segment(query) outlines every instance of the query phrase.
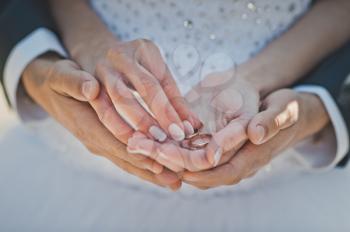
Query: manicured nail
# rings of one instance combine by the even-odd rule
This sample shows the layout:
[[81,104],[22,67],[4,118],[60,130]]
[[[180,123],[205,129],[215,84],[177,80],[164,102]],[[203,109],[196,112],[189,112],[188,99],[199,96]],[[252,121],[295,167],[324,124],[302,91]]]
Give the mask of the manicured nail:
[[184,120],[183,123],[186,135],[187,136],[189,136],[194,134],[194,129],[190,122],[186,120]]
[[185,134],[183,130],[177,125],[174,123],[172,123],[169,127],[168,129],[170,134],[174,140],[179,141],[181,141],[185,139]]
[[147,156],[150,156],[151,155],[149,151],[142,149],[130,149],[128,146],[127,148],[127,152],[131,154],[139,154]]
[[93,93],[94,83],[91,81],[87,81],[85,82],[84,82],[82,86],[82,90],[83,94],[87,100],[89,100],[94,96],[91,96],[95,93]]
[[167,138],[167,136],[163,130],[156,126],[151,126],[149,129],[149,133],[157,140],[161,142],[164,142]]
[[256,129],[257,135],[258,143],[262,143],[265,137],[265,128],[263,126],[257,125]]
[[214,156],[214,164],[213,164],[215,168],[217,165],[218,165],[221,159],[222,153],[222,149],[220,148],[218,148],[215,153]]

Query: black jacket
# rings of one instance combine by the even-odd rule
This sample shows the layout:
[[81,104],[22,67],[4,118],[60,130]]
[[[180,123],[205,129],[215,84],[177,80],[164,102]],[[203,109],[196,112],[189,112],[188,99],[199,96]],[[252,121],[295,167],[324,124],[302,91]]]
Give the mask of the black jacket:
[[[328,57],[322,62],[304,78],[297,84],[312,84],[321,86],[328,90],[337,104],[340,110],[345,121],[347,128],[349,136],[350,134],[350,41],[348,44],[339,49],[332,54]],[[344,167],[348,161],[350,156],[350,150],[349,153],[338,165],[340,167]]]
[[47,0],[0,0],[0,80],[3,87],[3,79],[4,81],[3,75],[5,63],[10,52],[15,45],[32,32],[41,27],[49,28],[54,31],[55,27],[52,18],[50,17],[50,13],[48,9]]
[[[1,33],[0,38],[0,80],[3,85],[3,71],[6,60],[12,48],[20,41],[36,29],[41,27],[45,27],[55,31],[55,27],[51,18],[47,5],[47,0],[0,0],[0,29]],[[322,62],[300,82],[297,84],[314,84],[322,86],[328,90],[338,105],[347,124],[347,128],[350,133],[350,81],[346,83],[345,81],[350,72],[350,43],[332,54]],[[344,166],[348,161],[350,154],[340,162],[339,166]]]

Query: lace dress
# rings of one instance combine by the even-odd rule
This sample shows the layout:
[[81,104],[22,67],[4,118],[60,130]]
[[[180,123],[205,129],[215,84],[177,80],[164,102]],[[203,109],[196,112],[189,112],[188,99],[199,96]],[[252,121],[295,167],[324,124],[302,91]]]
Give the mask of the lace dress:
[[[349,231],[350,227],[345,210],[350,208],[349,196],[350,188],[344,188],[344,183],[349,182],[349,171],[335,171],[320,175],[312,175],[304,172],[293,158],[293,152],[287,152],[276,159],[253,178],[245,181],[236,186],[225,187],[203,192],[186,185],[179,193],[162,190],[125,173],[106,160],[92,155],[71,135],[50,119],[43,122],[32,124],[29,131],[19,126],[0,140],[0,153],[5,154],[0,165],[0,183],[4,189],[0,195],[4,203],[0,208],[1,221],[9,225],[16,224],[19,218],[25,229],[43,228],[60,230],[123,231],[197,231],[336,231]],[[261,50],[265,45],[285,31],[309,8],[310,0],[261,0],[257,1],[235,0],[99,0],[91,0],[91,4],[113,33],[123,40],[146,38],[154,41],[159,47],[173,74],[183,94],[196,84],[208,73],[222,70],[245,61]],[[22,141],[20,148],[13,143],[18,140]]]

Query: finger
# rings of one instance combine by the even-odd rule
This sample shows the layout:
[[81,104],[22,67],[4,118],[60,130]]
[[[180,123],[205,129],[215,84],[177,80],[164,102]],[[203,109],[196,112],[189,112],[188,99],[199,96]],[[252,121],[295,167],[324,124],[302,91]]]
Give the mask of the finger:
[[157,140],[163,142],[167,137],[166,133],[159,127],[157,122],[153,118],[140,104],[131,91],[124,82],[119,73],[110,69],[106,67],[104,68],[100,68],[97,70],[97,74],[102,81],[111,99],[116,110],[123,119],[132,127],[136,130],[140,131],[148,135],[152,138]]
[[132,151],[139,152],[156,160],[163,165],[176,172],[182,171],[185,169],[193,171],[197,171],[207,169],[212,167],[206,158],[205,150],[190,150],[180,147],[177,143],[167,142],[161,144],[153,141],[145,137],[135,136],[129,139],[128,146],[128,151]]
[[263,103],[266,109],[255,116],[254,117],[249,124],[248,129],[248,136],[252,143],[259,145],[266,142],[270,140],[275,136],[282,130],[287,128],[293,125],[297,122],[299,113],[299,108],[297,99],[297,95],[291,90],[280,90],[273,93],[267,97]]
[[[127,154],[125,145],[123,144],[112,135],[98,119],[96,114],[89,105],[70,98],[62,97],[62,96],[57,99],[58,104],[61,105],[64,113],[64,117],[68,117],[70,120],[58,120],[76,136],[81,142],[87,146],[92,153],[107,157],[115,157],[118,159],[125,161],[139,169],[145,170],[149,170],[157,174],[162,173],[163,167],[160,168],[154,165],[154,160],[145,157],[142,159]],[[170,179],[174,177],[168,174]],[[84,122],[80,121],[83,116]]]
[[164,92],[158,80],[147,70],[143,66],[138,63],[128,61],[124,58],[120,58],[120,56],[117,56],[113,59],[115,60],[114,64],[119,72],[120,71],[129,80],[141,97],[155,117],[162,129],[168,133],[174,140],[178,141],[182,141],[185,137],[184,127],[182,121],[173,107],[170,103],[168,98]]
[[53,72],[57,72],[51,76],[50,83],[50,87],[55,91],[60,94],[74,98],[80,101],[88,101],[92,100],[96,98],[99,92],[100,88],[98,81],[94,77],[88,73],[84,71],[79,70],[78,66],[72,62],[68,61],[62,61],[54,68]]
[[221,130],[215,133],[207,147],[207,158],[211,165],[215,167],[219,164],[223,154],[237,148],[239,146],[247,139],[245,128],[246,123],[244,120],[236,119],[231,121],[228,125]]
[[[123,120],[118,114],[115,110],[111,102],[103,89],[100,96],[95,100],[90,103],[99,117],[100,120],[103,124],[114,136],[117,140],[125,144],[129,138],[135,131],[127,124]],[[127,158],[129,162],[140,168],[149,170],[157,174],[162,172],[163,166],[151,159],[147,158],[143,156],[139,156],[133,155],[134,156],[124,157],[124,159]]]
[[169,187],[172,189],[176,190],[180,188],[181,187],[181,183],[176,175],[166,170],[163,171],[157,175],[149,171],[141,169],[129,163],[114,156],[109,156],[105,157],[107,158],[118,166],[125,171],[144,180],[152,183],[157,185],[161,187]]
[[158,48],[154,45],[150,45],[149,48],[142,51],[138,58],[140,63],[157,78],[167,97],[182,121],[184,126],[186,136],[190,136],[200,129],[203,125],[195,113],[192,112],[185,99],[182,95],[168,67],[164,61]]
[[158,144],[154,141],[149,139],[145,136],[140,133],[136,132],[134,136],[129,139],[127,149],[129,153],[134,154],[141,154],[145,156],[155,160],[166,167],[175,172],[178,172],[183,171],[183,162],[181,161],[181,157],[177,154],[170,158],[171,157],[165,156],[163,153],[159,154],[159,144]]
[[102,89],[98,97],[94,100],[89,102],[97,114],[100,120],[103,124],[115,137],[118,140],[125,144],[127,144],[128,139],[131,137],[134,132],[133,128],[132,128],[121,118],[104,89]]
[[240,177],[241,167],[237,167],[237,165],[234,166],[229,162],[223,165],[207,171],[197,172],[190,172],[186,171],[183,175],[183,181],[192,185],[206,187],[216,187],[226,185],[230,185],[238,183],[240,181]]
[[[215,187],[225,185],[231,185],[239,183],[243,179],[248,177],[270,162],[273,156],[271,153],[271,148],[271,147],[275,147],[278,145],[273,143],[259,146],[251,143],[246,143],[240,150],[229,162],[213,169],[206,171],[194,173],[195,172],[185,172],[183,175],[183,179],[186,183],[189,182],[200,186]],[[274,150],[272,153],[276,153]]]
[[168,186],[174,191],[179,189],[180,187],[181,189],[182,182],[176,173],[173,172],[165,168],[164,168],[162,172],[160,174],[156,174],[155,176],[157,180],[161,182],[163,185]]

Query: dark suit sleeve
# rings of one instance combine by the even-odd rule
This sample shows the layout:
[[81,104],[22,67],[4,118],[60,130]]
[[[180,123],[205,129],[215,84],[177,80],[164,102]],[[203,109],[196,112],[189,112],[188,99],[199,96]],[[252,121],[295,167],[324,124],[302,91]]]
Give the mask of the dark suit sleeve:
[[[350,134],[350,80],[346,78],[349,77],[350,71],[350,42],[340,49],[335,52],[327,58],[316,68],[305,77],[298,85],[309,84],[321,86],[328,90],[338,106],[338,107],[341,112],[347,126],[348,134]],[[350,151],[338,165],[338,167],[344,167],[347,163],[350,156]]]
[[4,71],[4,67],[9,54],[14,47],[19,42],[32,32],[41,27],[44,27],[53,30],[55,29],[54,24],[49,11],[47,0],[1,0],[0,9],[0,80],[2,85],[4,88],[4,79],[3,75]]

